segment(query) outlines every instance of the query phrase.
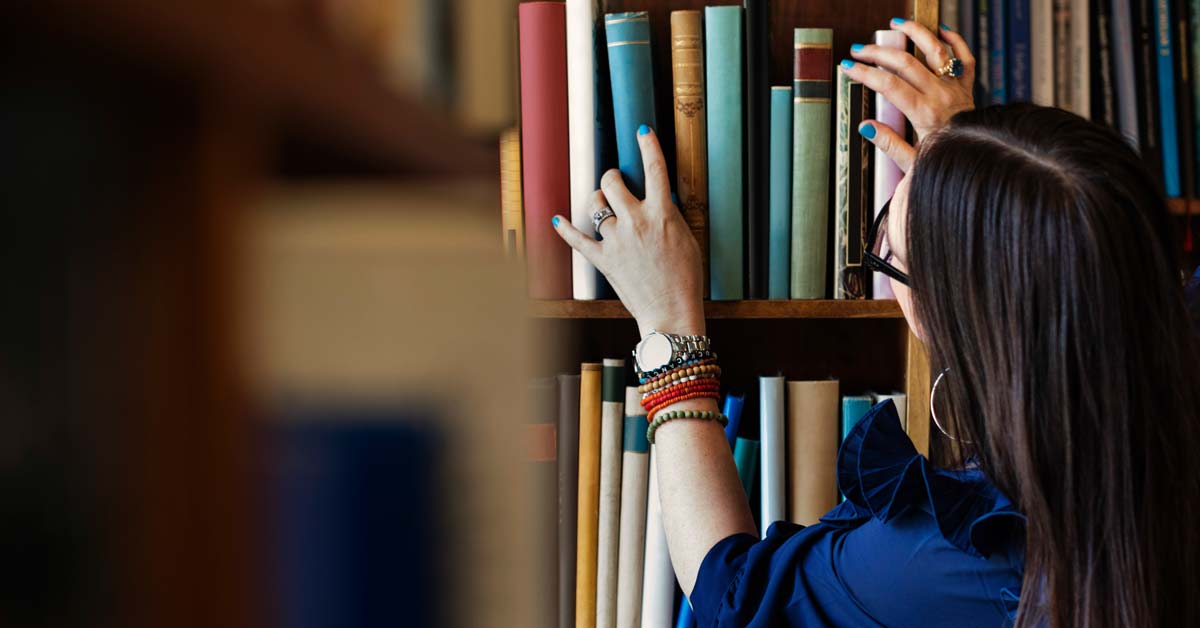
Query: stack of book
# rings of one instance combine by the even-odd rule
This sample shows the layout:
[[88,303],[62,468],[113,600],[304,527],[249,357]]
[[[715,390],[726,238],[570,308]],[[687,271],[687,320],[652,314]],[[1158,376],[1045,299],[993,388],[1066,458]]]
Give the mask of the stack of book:
[[[542,596],[541,625],[611,628],[652,627],[686,624],[691,610],[677,590],[664,533],[653,464],[654,450],[646,441],[647,422],[636,387],[626,385],[632,375],[623,360],[607,359],[600,363],[583,363],[579,372],[538,379],[530,384],[537,415],[530,426],[530,460],[536,471],[538,530],[558,541],[546,544],[557,549],[556,560],[540,561],[542,590],[558,594]],[[760,376],[757,400],[735,393],[724,398],[723,411],[730,419],[725,431],[736,466],[761,531],[779,520],[811,525],[838,503],[835,464],[840,441],[875,402],[893,399],[903,420],[906,396],[870,394],[840,396],[839,380],[787,381],[781,376]],[[547,428],[557,425],[553,440],[547,445]],[[758,417],[747,416],[743,408],[757,408]]]
[[[504,233],[511,251],[523,239],[531,297],[541,299],[594,299],[612,296],[601,275],[560,240],[549,223],[554,214],[569,214],[573,225],[592,234],[590,199],[605,170],[618,167],[632,194],[642,197],[645,181],[636,133],[639,126],[673,125],[674,144],[662,147],[677,165],[673,188],[678,205],[703,252],[708,296],[715,300],[762,299],[891,298],[885,284],[872,288],[862,263],[863,244],[870,220],[894,190],[900,172],[886,158],[861,140],[854,124],[873,116],[904,132],[904,120],[893,106],[850,81],[834,81],[833,32],[827,28],[795,28],[793,41],[776,43],[794,48],[793,84],[770,87],[766,77],[770,46],[764,1],[670,13],[672,77],[653,76],[650,17],[646,11],[599,15],[596,1],[530,2],[519,5],[521,128],[503,139]],[[674,96],[674,120],[656,119],[653,94],[667,88]],[[901,47],[906,43],[898,32],[877,32],[878,42]]]

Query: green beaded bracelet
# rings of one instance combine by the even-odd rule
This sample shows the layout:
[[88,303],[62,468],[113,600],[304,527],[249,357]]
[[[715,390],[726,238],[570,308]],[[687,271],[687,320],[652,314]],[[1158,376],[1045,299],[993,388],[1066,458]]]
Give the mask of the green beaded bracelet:
[[656,431],[660,426],[668,421],[681,418],[690,419],[713,420],[725,427],[728,423],[728,419],[722,413],[713,411],[679,410],[658,413],[648,427],[646,435],[648,443],[654,445],[654,435]]

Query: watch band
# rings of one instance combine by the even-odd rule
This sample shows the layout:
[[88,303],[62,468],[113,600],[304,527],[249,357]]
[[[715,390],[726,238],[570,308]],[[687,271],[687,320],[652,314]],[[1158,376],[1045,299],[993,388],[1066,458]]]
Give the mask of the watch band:
[[715,357],[715,353],[711,349],[711,341],[708,337],[700,335],[682,335],[652,330],[650,335],[657,334],[663,336],[668,340],[671,348],[671,355],[666,364],[649,371],[641,370],[643,366],[638,358],[636,346],[632,352],[634,364],[640,379],[644,381],[684,364]]

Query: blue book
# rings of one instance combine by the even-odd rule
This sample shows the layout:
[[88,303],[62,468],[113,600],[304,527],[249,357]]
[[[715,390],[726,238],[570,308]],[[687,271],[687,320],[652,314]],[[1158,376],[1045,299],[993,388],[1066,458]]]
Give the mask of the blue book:
[[608,55],[608,68],[611,80],[618,166],[631,193],[639,199],[645,198],[645,175],[637,134],[639,127],[644,124],[657,129],[654,105],[654,87],[652,70],[650,41],[651,33],[648,12],[606,13],[605,26]]
[[990,44],[989,85],[990,93],[989,104],[1003,104],[1008,102],[1008,74],[1007,5],[1008,0],[989,0],[989,39]]
[[726,395],[722,412],[728,420],[725,430],[725,434],[732,451],[736,441],[745,400],[744,394],[739,394],[731,393]]
[[769,192],[768,299],[789,299],[791,231],[792,155],[793,94],[790,86],[779,86],[771,88],[770,115],[770,159]]
[[[844,441],[846,437],[853,428],[872,407],[872,397],[868,395],[863,395],[849,396],[842,397],[841,420],[841,430],[839,442]],[[844,501],[844,496],[839,493],[839,502]]]
[[1174,38],[1169,0],[1155,0],[1155,27],[1157,47],[1157,74],[1159,93],[1158,103],[1160,115],[1161,143],[1165,189],[1167,197],[1177,198],[1181,196],[1181,178],[1179,153],[1175,86],[1174,77]]
[[744,188],[743,77],[743,41],[742,10],[741,6],[711,6],[705,8],[705,80],[707,115],[709,216],[710,292],[712,300],[739,300],[744,298],[743,195]]
[[1008,0],[1009,19],[1008,24],[1008,97],[1011,102],[1032,102],[1031,39],[1030,0]]

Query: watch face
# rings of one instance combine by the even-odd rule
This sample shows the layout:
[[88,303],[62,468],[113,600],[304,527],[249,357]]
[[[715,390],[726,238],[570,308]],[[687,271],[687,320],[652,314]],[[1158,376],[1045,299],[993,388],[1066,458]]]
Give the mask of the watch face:
[[642,371],[652,371],[668,364],[671,358],[672,350],[669,339],[661,334],[651,334],[638,345],[637,360],[639,367]]

